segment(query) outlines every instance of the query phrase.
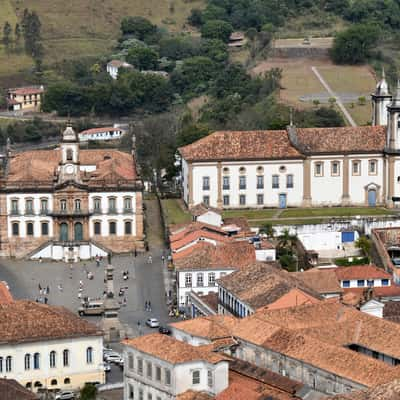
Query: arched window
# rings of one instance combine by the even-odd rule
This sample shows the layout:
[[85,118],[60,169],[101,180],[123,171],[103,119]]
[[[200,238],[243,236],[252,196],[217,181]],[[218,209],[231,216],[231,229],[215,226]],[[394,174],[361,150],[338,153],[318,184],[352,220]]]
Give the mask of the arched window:
[[229,174],[230,171],[228,167],[224,167],[223,170],[223,174]]
[[71,380],[70,382],[70,378],[65,378],[64,380],[64,384],[70,384]]
[[109,234],[111,235],[115,235],[116,233],[116,222],[113,222],[113,221],[109,223]]
[[241,174],[245,174],[246,172],[246,168],[244,167],[240,167],[239,170],[240,175]]
[[69,366],[69,351],[68,349],[64,349],[63,352],[63,365],[64,367]]
[[101,198],[96,197],[96,198],[93,199],[93,204],[94,212],[98,213],[101,212]]
[[19,236],[19,223],[15,222],[13,223],[12,224],[12,235],[15,236]]
[[108,204],[109,208],[108,212],[111,213],[116,213],[116,198],[114,197],[109,197],[108,200]]
[[60,202],[60,210],[65,211],[67,208],[67,203],[66,199],[61,199]]
[[96,221],[95,223],[94,221],[94,234],[96,235],[100,235],[101,233],[101,222]]
[[26,383],[25,387],[28,389],[31,389],[32,387],[32,382],[27,382],[29,383]]
[[73,160],[73,153],[72,149],[67,149],[66,154],[66,159],[70,161]]
[[126,221],[125,224],[125,235],[131,235],[132,233],[132,223],[130,221]]
[[28,222],[26,226],[26,232],[28,236],[33,236],[34,232],[34,227],[32,222]]
[[6,372],[11,372],[12,370],[12,358],[11,356],[7,356],[6,359]]
[[51,351],[50,353],[49,360],[50,364],[50,368],[55,368],[56,366],[56,353],[55,351]]
[[132,209],[132,198],[130,197],[125,197],[124,200],[124,211],[131,211]]
[[76,199],[75,202],[75,210],[77,210],[77,211],[81,209],[81,201],[80,199]]
[[93,363],[93,349],[92,347],[88,347],[86,351],[86,362],[89,364]]
[[27,354],[25,354],[24,360],[25,370],[29,370],[31,366],[31,356],[28,352]]
[[262,166],[258,166],[257,169],[257,174],[263,174],[264,168]]
[[34,385],[35,388],[39,388],[43,386],[42,385],[40,381],[36,381]]
[[35,353],[33,357],[33,368],[36,369],[40,369],[40,355],[39,353]]
[[58,383],[56,379],[52,379],[51,381],[51,385],[54,386],[58,384],[56,383]]

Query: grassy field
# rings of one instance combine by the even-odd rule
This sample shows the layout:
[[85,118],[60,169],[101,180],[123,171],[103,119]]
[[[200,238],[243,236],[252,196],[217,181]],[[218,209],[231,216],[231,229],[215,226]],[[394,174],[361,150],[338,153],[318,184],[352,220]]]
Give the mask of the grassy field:
[[191,216],[188,212],[183,210],[179,204],[177,199],[166,199],[161,201],[164,212],[166,217],[166,221],[165,221],[167,225],[179,224],[183,223],[190,222]]
[[361,207],[334,207],[330,208],[300,209],[288,209],[284,211],[280,214],[279,218],[293,218],[312,217],[329,216],[338,217],[345,216],[368,215],[386,215],[393,214],[393,212],[387,209],[383,208]]
[[[187,31],[186,20],[192,8],[204,8],[204,0],[130,0],[104,0],[100,2],[96,0],[71,0],[67,1],[55,0],[0,0],[0,26],[3,27],[5,22],[9,21],[14,29],[15,23],[19,21],[25,8],[36,11],[41,19],[43,43],[46,51],[45,56],[45,62],[50,63],[60,60],[85,55],[102,55],[107,54],[119,35],[120,20],[125,16],[132,15],[140,15],[149,19],[154,23],[171,31]],[[33,66],[31,60],[24,55],[6,54],[0,45],[0,76],[15,75]]]
[[276,214],[278,210],[274,209],[262,209],[258,210],[227,210],[223,212],[223,218],[232,217],[244,217],[250,220],[255,219],[267,219],[273,217],[275,213]]
[[[308,95],[326,93],[324,88],[311,70],[311,66],[316,66],[320,73],[330,86],[334,92],[341,93],[352,93],[368,95],[375,86],[375,79],[373,74],[368,66],[340,66],[332,64],[329,60],[319,59],[301,59],[273,58],[259,63],[252,71],[255,74],[259,74],[270,68],[281,68],[283,74],[281,84],[280,98],[284,102],[303,109],[314,107],[311,101],[301,101],[300,96]],[[367,104],[363,106],[355,105],[351,109],[349,104],[345,104],[347,109],[358,124],[364,125],[371,121],[371,106],[369,96],[366,96]]]

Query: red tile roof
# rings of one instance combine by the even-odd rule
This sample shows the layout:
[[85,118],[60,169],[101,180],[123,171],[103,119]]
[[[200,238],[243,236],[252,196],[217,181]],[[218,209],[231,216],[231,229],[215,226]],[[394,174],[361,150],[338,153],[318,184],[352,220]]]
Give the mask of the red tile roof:
[[187,362],[203,360],[204,361],[215,364],[222,361],[226,361],[228,358],[220,354],[208,351],[205,347],[199,346],[196,347],[184,342],[179,341],[169,336],[157,333],[137,337],[133,339],[124,340],[122,343],[128,346],[163,360],[172,364],[178,364]]
[[88,135],[98,133],[116,131],[120,131],[124,132],[124,129],[120,128],[112,127],[102,127],[100,128],[93,128],[89,129],[79,132],[79,135]]
[[231,239],[227,237],[225,233],[222,234],[213,232],[206,230],[196,230],[185,235],[182,239],[173,241],[170,246],[173,251],[178,251],[182,248],[192,243],[198,242],[199,240],[203,240],[203,238],[206,238],[216,242],[225,243],[229,242]]
[[102,332],[93,324],[79,317],[65,308],[47,305],[25,300],[20,300],[9,303],[4,303],[0,304],[0,343],[8,343],[31,342],[42,340],[59,339],[66,339],[75,337],[94,336],[101,336]]
[[386,126],[358,126],[356,127],[344,127],[322,128],[296,128],[297,138],[302,150],[311,153],[347,153],[352,152],[356,153],[367,152],[382,152],[385,146],[386,134]]
[[196,221],[189,224],[185,224],[182,226],[171,226],[170,231],[169,242],[175,242],[184,238],[189,234],[196,231],[208,231],[212,232],[217,233],[223,236],[228,236],[228,233],[219,227],[211,225]]
[[279,130],[275,131],[219,131],[186,146],[180,148],[179,150],[184,159],[188,161],[229,160],[250,160],[273,159],[298,158],[302,158],[301,154],[289,141],[288,133],[284,130]]
[[227,268],[238,269],[247,267],[250,264],[256,261],[255,249],[254,246],[246,241],[232,241],[228,243],[214,245],[212,244],[201,242],[189,248],[178,253],[173,254],[174,265],[176,270],[195,269],[216,269]]
[[[11,159],[7,177],[7,181],[11,182],[26,181],[49,181],[53,182],[54,174],[61,160],[61,152],[59,148],[52,150],[36,150],[23,152],[15,154]],[[81,165],[96,165],[96,170],[87,174],[90,178],[89,183],[98,180],[116,180],[120,179],[131,180],[137,179],[137,175],[135,163],[132,155],[121,151],[107,149],[101,150],[80,150],[79,155]]]
[[8,89],[8,92],[12,94],[19,95],[24,95],[39,94],[44,92],[44,88],[39,86],[30,86],[28,87],[12,88]]
[[338,279],[341,281],[346,280],[353,280],[362,279],[366,280],[371,279],[391,279],[392,277],[391,275],[382,269],[377,267],[374,265],[361,265],[359,266],[348,266],[335,268],[334,270]]
[[294,288],[274,302],[265,307],[269,310],[284,308],[293,307],[305,304],[314,304],[322,301],[318,299],[297,288]]
[[15,380],[11,379],[0,378],[0,400],[37,400],[40,398],[36,394],[29,390],[24,387]]

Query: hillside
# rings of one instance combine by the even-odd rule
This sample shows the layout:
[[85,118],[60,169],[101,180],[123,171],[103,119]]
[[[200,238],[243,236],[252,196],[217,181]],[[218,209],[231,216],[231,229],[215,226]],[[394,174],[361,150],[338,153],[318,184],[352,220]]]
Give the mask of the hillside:
[[[203,0],[186,1],[182,0],[45,0],[0,0],[0,26],[3,27],[5,21],[9,21],[13,27],[20,18],[25,8],[36,11],[41,19],[43,41],[46,51],[46,63],[52,62],[83,55],[101,55],[107,53],[117,38],[121,19],[128,15],[140,15],[146,17],[159,26],[167,27],[171,31],[182,31],[191,8],[202,8]],[[28,68],[32,65],[32,61],[25,55],[5,54],[4,48],[0,47],[0,79],[6,75],[10,77],[17,75],[20,70]]]

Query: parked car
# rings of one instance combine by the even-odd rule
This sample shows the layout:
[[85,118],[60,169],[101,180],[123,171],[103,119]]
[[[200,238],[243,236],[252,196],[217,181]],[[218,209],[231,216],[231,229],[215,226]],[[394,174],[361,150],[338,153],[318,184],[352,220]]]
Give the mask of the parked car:
[[161,325],[159,325],[159,321],[155,318],[148,318],[146,321],[146,325],[152,328],[157,328]]
[[113,354],[106,355],[105,360],[107,363],[111,363],[120,364],[123,359],[122,358],[120,354],[116,353],[111,353]]
[[55,395],[55,400],[71,400],[75,399],[75,393],[72,391],[61,391]]
[[104,312],[104,305],[103,301],[89,301],[84,303],[83,303],[81,307],[78,308],[78,313],[80,316],[87,315],[102,315]]
[[104,361],[103,366],[105,372],[110,372],[111,370],[111,365],[108,363],[105,362]]
[[160,326],[159,329],[159,333],[169,335],[171,334],[171,330],[170,329],[166,327]]

